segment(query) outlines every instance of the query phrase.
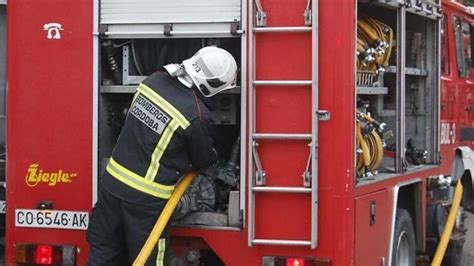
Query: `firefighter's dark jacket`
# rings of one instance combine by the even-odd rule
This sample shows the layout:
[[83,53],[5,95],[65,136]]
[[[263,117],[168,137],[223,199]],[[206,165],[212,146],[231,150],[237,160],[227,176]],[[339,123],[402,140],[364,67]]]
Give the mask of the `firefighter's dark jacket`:
[[205,103],[194,89],[190,89],[184,86],[176,79],[163,72],[158,72],[145,79],[139,86],[135,94],[123,127],[102,179],[102,187],[119,198],[133,202],[142,202],[158,198],[169,199],[176,183],[185,173],[191,170],[201,169],[211,165],[217,160],[217,155],[212,145],[211,127],[209,121],[209,110]]

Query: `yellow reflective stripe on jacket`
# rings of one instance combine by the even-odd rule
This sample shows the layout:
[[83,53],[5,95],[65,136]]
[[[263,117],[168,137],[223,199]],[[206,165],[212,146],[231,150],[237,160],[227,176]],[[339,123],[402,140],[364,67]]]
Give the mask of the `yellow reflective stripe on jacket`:
[[126,184],[131,187],[148,194],[157,197],[168,199],[171,195],[175,187],[176,186],[171,186],[159,184],[152,181],[147,180],[143,177],[136,174],[127,169],[118,163],[111,157],[106,169],[108,173],[109,173],[120,181]]
[[156,265],[159,266],[163,266],[164,264],[164,257],[166,246],[166,239],[162,239],[164,238],[160,239],[159,239],[157,247],[158,249],[156,261]]
[[141,83],[138,88],[139,92],[144,94],[144,95],[170,115],[172,116],[172,118],[177,120],[181,128],[186,129],[190,124],[190,122],[173,106],[167,101],[146,85],[142,83]]
[[132,102],[133,103],[131,104],[132,106],[138,96],[139,95],[139,91],[137,90],[134,94]]
[[173,119],[165,129],[157,145],[152,154],[150,165],[145,176],[147,180],[153,181],[157,174],[160,166],[160,161],[169,144],[174,133],[179,126],[178,121]]

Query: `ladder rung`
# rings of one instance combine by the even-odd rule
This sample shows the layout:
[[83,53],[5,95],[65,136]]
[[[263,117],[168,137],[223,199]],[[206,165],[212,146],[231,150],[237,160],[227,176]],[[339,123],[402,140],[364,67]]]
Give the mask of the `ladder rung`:
[[310,140],[312,139],[312,135],[310,134],[281,134],[263,133],[257,133],[253,134],[253,136],[254,139],[271,139],[290,140]]
[[310,80],[257,80],[253,82],[253,85],[257,86],[261,86],[265,85],[270,86],[270,85],[277,86],[307,86],[312,85],[312,81]]
[[261,239],[254,239],[253,241],[252,239],[252,244],[259,245],[277,245],[296,246],[309,246],[311,245],[311,241],[299,240],[283,240]]
[[311,188],[301,187],[266,187],[256,186],[258,187],[254,187],[251,189],[255,192],[267,192],[286,193],[311,193]]
[[265,33],[282,32],[290,32],[288,33],[295,32],[310,32],[312,31],[312,27],[305,26],[301,26],[299,27],[256,27],[252,30],[255,32]]

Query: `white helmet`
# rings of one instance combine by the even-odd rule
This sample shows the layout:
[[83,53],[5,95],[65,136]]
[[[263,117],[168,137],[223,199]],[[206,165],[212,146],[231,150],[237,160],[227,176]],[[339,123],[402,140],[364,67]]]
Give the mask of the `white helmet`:
[[223,49],[212,46],[208,46],[201,49],[189,59],[183,61],[183,65],[185,70],[199,90],[205,97],[210,97],[222,91],[234,88],[236,86],[237,68],[237,63],[230,53]]

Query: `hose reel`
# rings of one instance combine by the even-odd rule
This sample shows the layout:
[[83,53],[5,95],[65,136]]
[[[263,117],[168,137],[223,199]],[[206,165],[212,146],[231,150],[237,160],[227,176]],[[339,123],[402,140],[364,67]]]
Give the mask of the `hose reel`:
[[356,137],[357,152],[356,165],[357,172],[359,176],[371,176],[377,174],[377,171],[381,164],[384,156],[384,143],[380,135],[385,126],[385,123],[380,123],[367,114],[357,110]]
[[363,17],[358,19],[357,24],[357,54],[358,58],[357,65],[358,70],[374,71],[376,73],[385,71],[385,67],[388,65],[392,50],[393,44],[393,32],[392,28],[378,20],[371,17]]

